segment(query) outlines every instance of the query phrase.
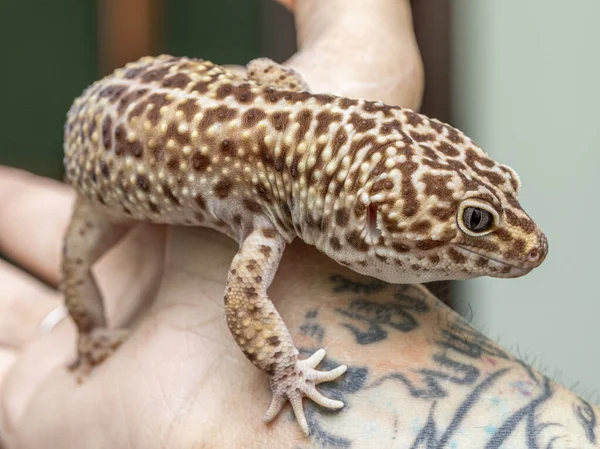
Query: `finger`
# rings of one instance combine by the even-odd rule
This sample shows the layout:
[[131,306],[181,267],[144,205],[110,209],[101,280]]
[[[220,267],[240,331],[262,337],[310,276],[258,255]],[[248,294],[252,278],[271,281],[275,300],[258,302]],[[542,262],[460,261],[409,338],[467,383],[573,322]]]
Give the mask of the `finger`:
[[410,0],[332,0],[325,2],[318,0],[303,0],[294,2],[293,8],[297,31],[299,50],[286,64],[300,72],[310,87],[311,92],[326,92],[348,97],[382,101],[389,104],[417,110],[420,105],[424,82],[423,67],[413,27]]
[[15,362],[17,357],[17,353],[13,350],[8,348],[0,347],[0,389],[1,391],[3,382],[7,375],[9,371],[13,366]]
[[0,295],[0,346],[16,349],[21,348],[32,340],[42,320],[53,310],[61,304],[59,293],[43,284],[27,274],[4,261],[0,261],[0,284],[2,288]]
[[63,379],[67,379],[72,386],[73,380],[66,367],[75,354],[76,330],[72,320],[62,320],[52,331],[44,335],[44,338],[35,339],[24,351],[20,352],[13,364],[8,369],[2,381],[2,395],[0,395],[0,421],[5,428],[14,429],[32,401],[41,392],[41,387],[50,377],[53,373]]
[[293,9],[294,4],[294,0],[275,0],[276,2],[281,4],[285,6],[287,8],[291,10]]
[[68,187],[57,182],[43,178],[18,170],[0,166],[0,204],[3,212],[0,218],[0,252],[4,252],[12,259],[43,279],[54,285],[58,284],[62,238],[70,218],[74,195]]

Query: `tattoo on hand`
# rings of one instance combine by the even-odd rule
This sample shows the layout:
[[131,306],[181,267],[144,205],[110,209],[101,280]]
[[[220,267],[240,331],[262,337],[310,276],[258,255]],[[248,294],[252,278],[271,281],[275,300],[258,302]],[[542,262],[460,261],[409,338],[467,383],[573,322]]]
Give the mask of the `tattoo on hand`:
[[[488,449],[504,448],[517,443],[519,447],[557,449],[569,446],[573,441],[572,429],[567,429],[563,422],[557,422],[554,401],[556,389],[548,377],[538,373],[468,325],[463,319],[449,312],[448,321],[432,327],[422,319],[437,312],[434,303],[427,299],[426,293],[413,286],[391,286],[380,281],[357,282],[340,275],[330,276],[334,292],[348,295],[346,304],[333,309],[340,319],[339,325],[351,332],[356,343],[361,346],[373,345],[393,337],[393,333],[427,332],[431,336],[425,349],[429,354],[424,365],[389,371],[375,379],[367,366],[349,366],[345,376],[337,381],[325,384],[320,388],[330,397],[344,401],[348,405],[350,396],[360,391],[377,389],[387,382],[399,383],[408,394],[407,403],[411,397],[423,404],[429,409],[428,416],[414,417],[420,423],[408,445],[405,438],[402,447],[421,448],[458,448],[465,437],[461,432],[481,413],[489,414],[490,424],[479,434],[482,439],[476,446]],[[322,417],[335,412],[320,409],[315,404],[307,403],[307,418],[313,431],[312,441],[317,447],[350,448],[356,443],[341,431],[328,429]],[[584,400],[578,400],[571,409],[583,430],[582,434],[593,445],[597,444],[596,428],[597,418],[594,408]],[[327,328],[321,321],[318,309],[307,312],[299,333],[311,337],[318,345],[323,342]],[[502,401],[502,391],[516,399],[509,399],[512,408],[500,413],[493,401]],[[339,362],[329,359],[323,362],[323,369],[334,368]],[[387,299],[381,294],[388,289],[391,294]],[[312,353],[314,348],[305,348],[300,352]],[[397,421],[393,422],[394,436],[397,430]],[[383,392],[390,392],[385,386]]]
[[595,428],[597,423],[597,418],[594,410],[590,404],[586,401],[580,398],[580,403],[573,406],[574,412],[577,419],[583,428],[586,436],[590,443],[595,444],[596,440]]
[[[379,342],[387,338],[389,328],[403,332],[411,332],[419,326],[415,315],[426,313],[429,309],[425,301],[417,297],[405,295],[403,288],[397,288],[394,293],[393,297],[396,301],[384,303],[365,298],[354,298],[345,308],[337,308],[336,312],[358,323],[347,323],[341,324],[352,332],[358,344],[367,345]],[[378,281],[366,284],[351,281],[341,276],[337,275],[330,278],[337,285],[333,288],[335,292],[350,292],[368,295],[382,291],[387,285]]]

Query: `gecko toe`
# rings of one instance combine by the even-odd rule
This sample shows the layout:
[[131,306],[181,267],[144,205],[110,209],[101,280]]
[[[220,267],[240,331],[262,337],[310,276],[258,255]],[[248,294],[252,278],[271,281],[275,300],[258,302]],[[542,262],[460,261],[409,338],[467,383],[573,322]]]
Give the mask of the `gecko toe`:
[[273,421],[288,400],[290,402],[299,425],[303,432],[308,435],[309,429],[302,403],[303,398],[307,397],[320,406],[331,409],[341,409],[345,404],[341,401],[332,399],[325,396],[318,391],[315,386],[320,383],[334,380],[346,372],[347,368],[344,364],[329,371],[319,371],[314,368],[323,360],[326,353],[325,350],[321,349],[305,360],[297,360],[284,375],[271,378],[271,386],[273,398],[264,418],[265,422]]
[[100,364],[113,354],[117,349],[125,340],[129,332],[124,329],[112,329],[98,328],[86,333],[82,333],[79,338],[78,345],[78,352],[76,360],[68,366],[68,369],[74,373],[78,383],[82,383],[90,374],[94,367]]

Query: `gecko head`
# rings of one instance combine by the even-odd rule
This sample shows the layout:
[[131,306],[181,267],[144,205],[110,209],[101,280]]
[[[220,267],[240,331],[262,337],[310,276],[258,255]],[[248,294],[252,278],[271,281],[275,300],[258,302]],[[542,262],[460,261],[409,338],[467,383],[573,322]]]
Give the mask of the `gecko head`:
[[391,161],[385,165],[390,169],[369,178],[359,189],[344,234],[346,245],[340,253],[328,255],[358,272],[394,283],[406,283],[466,279],[484,276],[511,278],[525,275],[544,261],[548,250],[547,239],[538,226],[522,208],[518,200],[518,194],[521,184],[517,173],[509,167],[496,162],[459,131],[455,130],[457,137],[423,145],[417,142],[395,146],[401,151],[388,150],[386,156]]

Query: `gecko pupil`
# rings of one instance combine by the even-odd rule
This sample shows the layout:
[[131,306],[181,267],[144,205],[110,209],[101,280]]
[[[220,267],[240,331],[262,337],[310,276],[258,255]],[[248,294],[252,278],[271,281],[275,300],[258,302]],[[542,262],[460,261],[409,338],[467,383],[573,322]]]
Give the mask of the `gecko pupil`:
[[470,231],[475,232],[482,232],[488,230],[492,226],[493,222],[493,218],[491,213],[483,209],[475,207],[466,207],[463,213],[463,221],[465,225]]

